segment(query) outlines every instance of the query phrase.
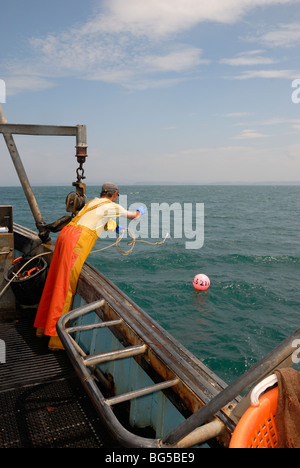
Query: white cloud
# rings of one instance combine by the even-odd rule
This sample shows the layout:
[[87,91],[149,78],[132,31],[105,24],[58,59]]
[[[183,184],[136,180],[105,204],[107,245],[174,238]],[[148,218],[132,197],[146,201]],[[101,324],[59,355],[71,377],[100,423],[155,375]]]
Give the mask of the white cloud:
[[259,41],[263,43],[265,46],[272,47],[294,47],[300,44],[300,22],[294,22],[289,24],[281,24],[275,29],[264,34],[260,36]]
[[255,50],[253,51],[249,51],[241,53],[236,56],[232,58],[225,58],[220,60],[220,64],[226,64],[232,66],[249,66],[264,65],[268,65],[276,63],[277,61],[271,58],[265,57],[262,56],[263,51],[259,50]]
[[[279,133],[288,135],[290,134],[297,133],[300,127],[300,119],[293,119],[278,117],[274,117],[269,119],[261,121],[256,121],[248,122],[248,125],[253,127],[242,130],[240,134],[232,138],[235,140],[259,139],[269,137],[273,135],[269,134],[263,133],[264,130],[259,131],[253,128],[256,127],[256,128],[261,127],[271,127],[270,130],[274,136],[275,135],[279,135]],[[271,128],[275,126],[280,126],[280,130],[277,128]],[[243,122],[241,125],[245,125]]]
[[197,66],[201,64],[205,64],[209,63],[209,61],[201,59],[202,50],[197,48],[191,47],[186,47],[181,50],[176,50],[165,55],[157,56],[158,55],[150,56],[146,56],[143,61],[143,65],[145,65],[151,72],[160,71],[169,71],[178,72],[192,69]]
[[9,96],[14,95],[21,91],[27,90],[31,90],[33,89],[37,91],[48,89],[55,86],[55,83],[50,80],[35,76],[21,75],[23,76],[13,76],[9,77],[6,81],[7,85],[7,95]]
[[300,119],[296,119],[278,118],[274,118],[267,120],[260,123],[262,126],[270,126],[279,125],[283,128],[286,128],[283,126],[289,126],[287,127],[291,129],[291,133],[297,133],[300,128]]
[[242,80],[258,78],[267,79],[289,79],[291,80],[299,75],[298,73],[293,70],[277,70],[271,69],[273,70],[253,70],[245,71],[238,75],[230,77],[237,80]]
[[299,2],[299,0],[203,0],[149,0],[145,1],[137,0],[105,0],[106,10],[104,14],[100,13],[101,22],[93,23],[93,27],[104,28],[108,31],[113,32],[129,31],[133,34],[138,35],[144,35],[160,37],[189,29],[199,23],[207,21],[232,24],[240,19],[251,10],[257,7],[262,7],[283,4],[290,4]]
[[300,125],[300,119],[290,119],[279,117],[274,117],[272,118],[261,122],[258,124],[265,126],[280,125],[289,124],[296,125]]
[[[128,31],[121,31],[117,34],[111,24],[106,22],[106,17],[101,16],[88,23],[57,35],[50,34],[43,38],[31,38],[30,43],[31,47],[35,54],[35,58],[30,61],[16,61],[8,64],[7,68],[9,76],[24,75],[34,75],[42,80],[49,77],[66,77],[70,76],[87,79],[120,84],[124,87],[142,89],[146,87],[169,86],[181,81],[180,77],[171,75],[188,73],[201,65],[205,65],[210,62],[202,57],[203,51],[199,48],[178,42],[171,44],[167,41],[163,41],[159,44],[153,44],[149,38],[136,38]],[[151,74],[156,74],[155,79]]]
[[[98,9],[88,20],[61,33],[53,33],[43,37],[34,37],[29,41],[33,53],[30,59],[6,63],[7,84],[16,92],[19,88],[10,84],[15,76],[27,76],[27,85],[22,89],[30,89],[30,76],[32,85],[31,89],[40,89],[47,86],[53,86],[52,79],[62,77],[73,77],[119,84],[125,87],[143,89],[147,87],[170,86],[183,80],[191,78],[191,72],[199,76],[199,67],[207,65],[209,61],[205,57],[202,49],[182,42],[180,34],[203,22],[211,22],[232,24],[244,17],[247,13],[255,8],[276,5],[300,3],[300,0],[134,0],[97,0]],[[275,62],[254,52],[253,54],[238,56],[232,59],[222,59],[230,65],[267,65]],[[245,79],[257,76],[266,77],[274,77],[275,71],[249,72],[236,78]],[[285,70],[276,74],[288,74]],[[33,76],[36,80],[36,87]]]
[[258,139],[267,137],[270,135],[263,134],[258,132],[258,131],[251,129],[246,129],[242,131],[241,134],[235,137],[234,138],[234,139],[239,140],[254,139]]

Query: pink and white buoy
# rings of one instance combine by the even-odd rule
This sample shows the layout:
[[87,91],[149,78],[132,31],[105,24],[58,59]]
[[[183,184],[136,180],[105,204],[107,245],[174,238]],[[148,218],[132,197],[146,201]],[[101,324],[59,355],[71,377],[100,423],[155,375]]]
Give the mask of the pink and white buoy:
[[200,291],[206,291],[210,286],[210,280],[208,276],[204,274],[199,274],[195,276],[193,280],[193,284],[194,288]]

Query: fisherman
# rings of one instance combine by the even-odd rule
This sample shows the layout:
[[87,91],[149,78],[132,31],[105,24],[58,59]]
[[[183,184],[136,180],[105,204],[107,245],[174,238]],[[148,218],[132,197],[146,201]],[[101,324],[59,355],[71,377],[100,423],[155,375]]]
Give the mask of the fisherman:
[[130,219],[137,219],[147,211],[142,205],[135,211],[128,211],[121,206],[115,203],[119,195],[119,187],[110,181],[101,186],[100,198],[96,197],[85,205],[85,206],[60,233],[58,237],[43,292],[37,312],[34,325],[37,329],[36,333],[38,337],[50,336],[48,348],[52,350],[64,349],[56,331],[56,323],[61,316],[71,310],[72,304],[81,270],[85,261],[94,245],[104,228],[109,231],[120,231],[115,219],[120,216]]

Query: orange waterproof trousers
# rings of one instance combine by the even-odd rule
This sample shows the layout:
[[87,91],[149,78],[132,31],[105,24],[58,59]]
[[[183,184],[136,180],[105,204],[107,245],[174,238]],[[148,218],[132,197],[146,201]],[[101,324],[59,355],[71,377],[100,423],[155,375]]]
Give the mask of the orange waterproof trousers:
[[[74,295],[75,295],[79,276],[83,265],[98,237],[96,233],[85,226],[75,225],[71,222],[59,234],[43,292],[35,319],[34,326],[39,329],[43,329],[44,334],[55,338],[50,340],[49,347],[64,349],[56,333],[56,323],[61,316],[71,310]],[[53,346],[50,345],[52,340]]]

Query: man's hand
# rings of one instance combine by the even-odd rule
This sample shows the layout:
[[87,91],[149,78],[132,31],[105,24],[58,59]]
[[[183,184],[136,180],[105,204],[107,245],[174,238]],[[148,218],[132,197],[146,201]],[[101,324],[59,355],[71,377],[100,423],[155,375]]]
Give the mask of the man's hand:
[[141,216],[145,214],[146,214],[147,211],[145,207],[141,206],[135,211],[138,211],[139,212]]

